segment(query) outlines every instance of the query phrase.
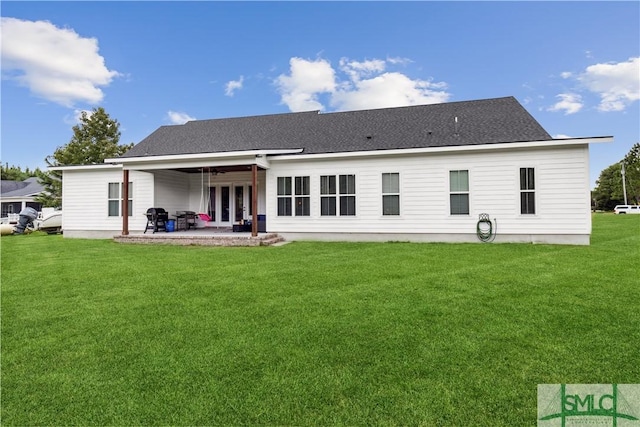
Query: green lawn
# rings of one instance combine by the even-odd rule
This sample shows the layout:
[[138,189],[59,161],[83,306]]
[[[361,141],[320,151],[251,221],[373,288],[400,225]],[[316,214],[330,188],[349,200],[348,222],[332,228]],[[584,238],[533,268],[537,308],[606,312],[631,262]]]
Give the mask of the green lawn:
[[4,236],[1,240],[2,282],[2,426],[63,425],[285,425],[308,426],[329,425],[520,426],[536,424],[536,390],[539,383],[640,383],[640,216],[595,215],[592,246],[563,246],[516,244],[294,243],[279,247],[223,248],[126,245],[104,240],[83,240],[44,235]]

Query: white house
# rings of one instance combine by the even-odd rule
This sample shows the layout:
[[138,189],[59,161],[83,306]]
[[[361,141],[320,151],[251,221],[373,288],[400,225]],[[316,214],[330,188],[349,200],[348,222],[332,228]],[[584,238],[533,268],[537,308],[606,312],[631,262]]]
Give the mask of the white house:
[[36,211],[40,211],[42,207],[41,203],[35,201],[35,197],[44,191],[44,187],[38,182],[36,177],[30,177],[23,181],[2,180],[0,188],[0,199],[1,217],[6,217],[11,214],[18,214],[24,209],[28,207],[34,208]]
[[146,210],[158,206],[171,213],[185,210],[209,214],[208,227],[230,227],[242,220],[252,222],[252,232],[266,231],[276,233],[289,240],[415,241],[476,242],[480,214],[488,214],[496,242],[529,242],[575,244],[589,244],[591,229],[589,174],[589,143],[612,141],[612,137],[553,139],[513,97],[406,107],[331,113],[310,112],[194,121],[179,125],[161,127],[120,157],[106,160],[104,165],[59,167],[63,172],[64,237],[112,237],[117,234],[141,233],[146,227]]

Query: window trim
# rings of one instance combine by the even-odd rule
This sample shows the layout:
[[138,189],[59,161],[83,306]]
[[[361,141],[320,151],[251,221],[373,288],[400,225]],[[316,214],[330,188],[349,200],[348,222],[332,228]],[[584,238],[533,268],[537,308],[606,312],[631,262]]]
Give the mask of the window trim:
[[[338,216],[337,203],[337,175],[320,175],[320,217],[327,217]],[[325,199],[328,204],[326,212],[324,204]],[[322,181],[326,180],[326,184]]]
[[[278,176],[276,179],[276,196],[277,200],[276,207],[276,213],[278,217],[311,217],[311,175],[290,175],[288,176]],[[281,188],[281,180],[285,180],[284,188]],[[302,210],[299,210],[299,205],[298,201],[302,203]],[[302,188],[298,187],[300,182]],[[280,210],[282,205],[284,211]]]
[[[383,217],[397,217],[401,215],[401,197],[400,172],[382,172],[381,175],[381,213]],[[389,197],[397,197],[397,213],[385,213],[385,199]],[[385,192],[385,176],[393,176],[393,175],[397,176],[397,191],[393,191]]]
[[[471,210],[470,189],[470,169],[451,169],[448,171],[449,191],[449,216],[459,216],[470,215]],[[452,172],[466,172],[467,177],[466,184],[466,190],[452,190]],[[467,212],[455,213],[453,211],[452,196],[457,195],[466,196]]]
[[[282,217],[293,216],[292,195],[293,191],[292,184],[292,176],[278,176],[276,179],[276,197],[277,195],[276,212],[278,217]],[[281,179],[285,183],[281,193]],[[281,211],[281,201],[284,202],[282,213]]]
[[[538,215],[536,180],[537,182],[537,171],[535,166],[525,166],[520,168],[519,166],[517,178],[518,192],[519,214],[525,216]],[[533,196],[532,201],[532,207],[527,202],[527,212],[523,211],[523,197],[525,194]],[[523,170],[526,173],[525,182],[523,183]],[[529,176],[529,170],[532,174],[532,177]],[[533,182],[529,182],[530,177]],[[523,184],[524,186],[528,188],[523,188]],[[532,188],[529,188],[530,184]],[[532,209],[532,212],[528,211]]]
[[[357,216],[358,209],[357,204],[357,175],[354,173],[336,173],[332,174],[322,174],[319,181],[320,213],[320,217],[340,217],[345,218]],[[342,213],[346,209],[347,213]],[[326,209],[325,211],[325,203],[327,204]],[[352,208],[353,212],[348,208]]]
[[295,204],[294,211],[294,216],[310,216],[311,186],[311,181],[310,176],[294,176],[294,200]]
[[[337,189],[338,191],[338,205],[337,209],[339,217],[355,217],[357,213],[357,193],[356,174],[339,174],[338,177]],[[353,213],[346,212],[348,213],[343,214],[343,201],[347,209],[347,211],[350,206],[346,204],[353,198]],[[341,179],[344,177],[346,180],[345,187],[345,192],[342,191]],[[350,188],[349,177],[353,177],[353,192],[350,192]]]

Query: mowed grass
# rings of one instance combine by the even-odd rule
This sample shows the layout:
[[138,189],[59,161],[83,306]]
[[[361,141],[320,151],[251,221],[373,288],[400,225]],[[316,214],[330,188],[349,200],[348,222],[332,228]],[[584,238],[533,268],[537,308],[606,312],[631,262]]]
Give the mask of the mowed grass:
[[537,383],[640,383],[640,216],[595,215],[591,247],[515,244],[293,243],[281,247],[223,248],[123,245],[106,240],[78,240],[46,235],[6,236],[1,238],[2,282],[2,424],[7,426],[58,425],[268,425],[301,426],[334,425],[520,426],[536,425]]

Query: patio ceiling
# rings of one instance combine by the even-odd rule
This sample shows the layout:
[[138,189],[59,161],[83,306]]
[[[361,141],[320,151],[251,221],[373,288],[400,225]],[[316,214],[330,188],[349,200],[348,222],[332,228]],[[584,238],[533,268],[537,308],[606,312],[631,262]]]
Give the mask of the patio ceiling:
[[177,168],[171,169],[173,170],[186,173],[195,173],[210,172],[214,174],[221,174],[231,172],[242,172],[251,171],[251,165],[234,165],[232,166],[223,166],[207,167],[209,166],[201,167]]

